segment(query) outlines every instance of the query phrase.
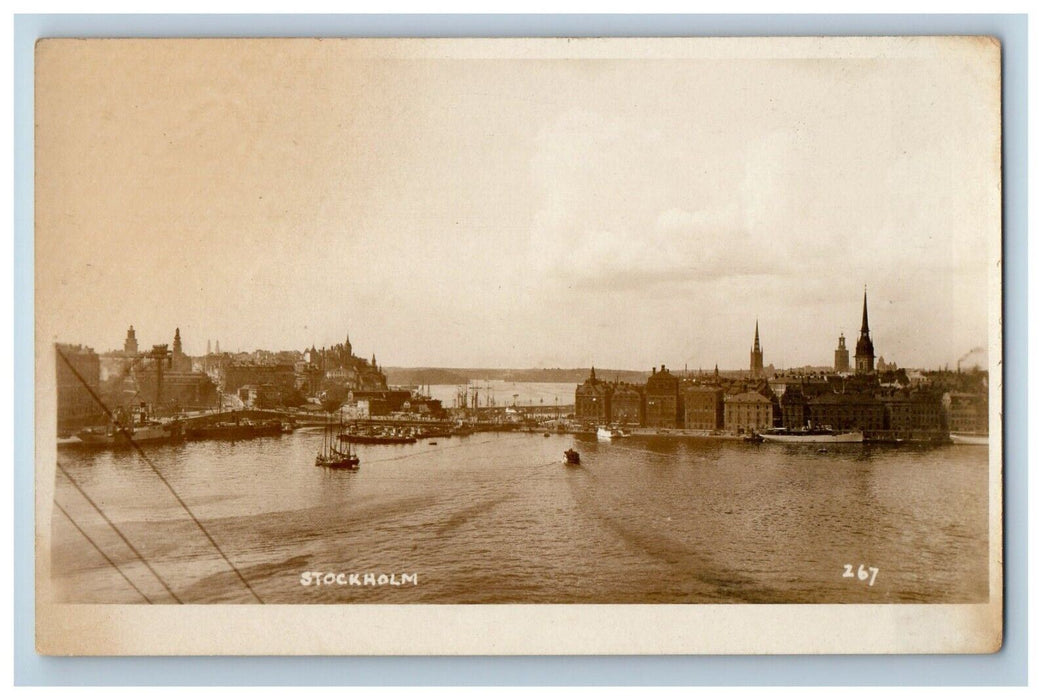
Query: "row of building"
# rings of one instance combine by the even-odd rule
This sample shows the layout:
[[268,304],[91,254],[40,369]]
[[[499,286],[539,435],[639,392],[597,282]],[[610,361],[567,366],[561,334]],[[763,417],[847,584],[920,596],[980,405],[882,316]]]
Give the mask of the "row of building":
[[794,429],[821,427],[839,430],[885,431],[894,434],[954,432],[987,433],[988,411],[985,374],[968,377],[936,377],[935,381],[909,381],[906,373],[884,363],[877,365],[868,321],[867,298],[865,290],[861,326],[852,368],[843,336],[839,339],[833,374],[766,378],[759,332],[756,324],[748,378],[721,378],[716,367],[712,376],[682,379],[664,367],[654,368],[644,385],[598,380],[595,369],[575,391],[575,417],[582,424],[603,424],[748,433],[779,427]]
[[[936,386],[902,387],[854,377],[824,377],[795,381],[788,379],[780,382],[707,379],[703,381],[683,380],[664,368],[654,371],[645,385],[600,381],[592,369],[591,376],[576,389],[575,420],[588,425],[611,424],[629,426],[751,433],[778,427],[793,429],[823,427],[837,430],[890,431],[894,433],[930,433],[941,431],[987,433],[988,409],[986,392],[943,391]],[[780,394],[776,390],[785,383],[787,387]]]
[[130,326],[121,349],[99,354],[84,345],[56,344],[57,403],[59,430],[63,432],[104,420],[106,411],[128,406],[148,406],[159,413],[217,407],[222,393],[237,396],[244,405],[259,408],[301,404],[309,397],[333,393],[343,399],[353,392],[375,406],[374,412],[399,410],[404,402],[388,394],[386,376],[373,355],[370,362],[354,355],[349,341],[318,350],[315,346],[302,351],[239,353],[219,353],[217,340],[214,353],[208,341],[208,355],[192,358],[183,351],[180,329],[176,328],[172,344],[153,345],[151,349],[140,349],[135,329]]

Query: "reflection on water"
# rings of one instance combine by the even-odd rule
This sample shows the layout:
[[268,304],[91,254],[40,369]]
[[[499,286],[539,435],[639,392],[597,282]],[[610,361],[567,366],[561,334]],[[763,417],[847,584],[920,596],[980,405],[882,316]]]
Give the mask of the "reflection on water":
[[[975,602],[988,598],[988,457],[987,448],[838,446],[776,445],[664,437],[634,437],[608,444],[564,435],[480,434],[412,445],[360,446],[361,472],[333,472],[313,465],[320,434],[307,428],[290,435],[239,442],[194,442],[146,449],[153,460],[266,603],[429,602],[439,603],[550,602],[654,603],[659,602]],[[133,451],[93,451],[59,450],[61,463],[185,602],[252,602],[250,596],[152,472]],[[62,601],[142,603],[137,594],[57,510],[53,517],[52,566]],[[56,499],[153,602],[173,602],[163,588],[61,475],[56,479]],[[309,572],[355,575],[412,575],[403,586],[314,585]],[[878,568],[875,584],[842,576],[846,565]],[[582,467],[565,468],[560,455],[570,445],[582,454]]]

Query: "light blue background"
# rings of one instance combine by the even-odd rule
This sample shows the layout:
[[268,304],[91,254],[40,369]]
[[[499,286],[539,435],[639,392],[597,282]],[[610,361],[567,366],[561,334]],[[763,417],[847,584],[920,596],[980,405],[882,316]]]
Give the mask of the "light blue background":
[[[516,16],[458,15],[374,16],[153,15],[17,15],[14,20],[15,306],[14,661],[16,685],[405,685],[636,685],[1022,685],[1027,683],[1028,628],[1027,397],[1027,128],[1028,36],[1026,15],[712,15],[658,16],[606,15]],[[581,657],[342,657],[61,658],[37,656],[34,650],[33,467],[33,46],[41,37],[216,36],[650,36],[813,35],[989,34],[999,37],[1003,43],[1005,350],[1005,644],[1000,654],[979,656]]]

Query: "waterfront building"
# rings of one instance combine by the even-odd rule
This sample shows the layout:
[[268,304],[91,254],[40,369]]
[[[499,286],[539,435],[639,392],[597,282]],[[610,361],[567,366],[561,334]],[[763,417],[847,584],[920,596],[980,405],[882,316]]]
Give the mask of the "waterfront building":
[[426,396],[412,395],[409,401],[411,413],[436,419],[443,419],[447,417],[447,411],[443,408],[442,401],[438,399],[434,399]]
[[349,393],[345,403],[358,408],[364,415],[373,417],[380,416],[385,416],[395,412],[411,410],[412,406],[412,395],[410,391],[402,390],[381,390],[377,391],[365,390],[354,390]]
[[766,430],[773,427],[773,403],[771,399],[755,390],[742,393],[724,398],[724,429],[733,433],[745,433]]
[[763,351],[760,342],[758,324],[756,320],[755,325],[754,343],[750,353],[750,377],[757,378],[764,376]]
[[216,385],[208,375],[203,372],[162,370],[161,377],[162,384],[158,402],[157,383],[157,373],[151,363],[135,365],[129,377],[133,387],[133,392],[124,391],[124,403],[137,403],[146,402],[154,405],[154,410],[194,409],[216,407],[218,400],[218,393]]
[[222,361],[220,371],[220,382],[225,392],[235,393],[242,387],[249,385],[271,385],[277,387],[281,390],[291,390],[295,388],[296,378],[294,365],[282,364],[265,365],[228,361]]
[[613,388],[610,402],[611,416],[611,422],[619,425],[632,426],[640,426],[645,424],[645,398],[642,386],[620,383],[616,383]]
[[711,386],[688,386],[682,392],[682,399],[684,414],[684,428],[712,431],[724,428],[723,415],[724,393],[720,388]]
[[817,427],[838,430],[863,430],[870,431],[883,430],[885,425],[885,408],[882,401],[870,393],[853,392],[847,393],[836,393],[830,392],[810,399],[808,403],[812,424]]
[[167,344],[153,345],[151,351],[141,351],[134,327],[129,326],[122,350],[104,353],[99,359],[99,393],[106,405],[114,410],[131,406],[136,407],[151,406],[153,410],[163,412],[188,408],[204,408],[214,406],[218,400],[215,382],[206,374],[193,369],[193,359],[184,353],[180,330],[176,327],[171,352]]
[[875,355],[873,343],[870,334],[868,321],[867,300],[867,294],[865,288],[863,303],[862,322],[860,332],[860,336],[857,342],[855,354],[855,372],[858,374],[872,374],[875,370],[874,361]]
[[839,338],[838,344],[834,354],[834,371],[839,374],[848,373],[850,370],[850,361],[849,352],[846,346],[846,341],[843,332]]
[[796,430],[804,428],[809,424],[810,416],[808,401],[800,384],[790,384],[778,398],[782,426],[791,430]]
[[237,392],[238,396],[247,408],[262,409],[269,409],[277,407],[280,403],[281,399],[281,390],[277,387],[269,384],[255,385],[253,384],[240,387]]
[[952,391],[945,394],[943,398],[943,404],[946,412],[949,429],[951,433],[968,433],[984,435],[988,434],[989,418],[987,394],[960,392]]
[[681,424],[683,417],[683,410],[679,388],[679,379],[668,370],[665,365],[661,365],[660,371],[657,373],[654,367],[645,387],[645,424],[650,427],[675,428]]
[[577,385],[575,397],[575,412],[576,420],[585,423],[606,423],[610,421],[611,413],[612,388],[608,383],[596,378],[596,369],[592,367],[590,375],[581,385]]
[[[59,431],[66,431],[96,422],[104,416],[104,412],[95,397],[99,395],[100,359],[96,352],[91,348],[80,345],[64,344],[56,344],[57,423]],[[62,360],[64,356],[69,364]]]
[[932,391],[895,391],[881,396],[885,409],[885,424],[888,429],[894,431],[941,431],[945,426],[945,414],[942,395]]

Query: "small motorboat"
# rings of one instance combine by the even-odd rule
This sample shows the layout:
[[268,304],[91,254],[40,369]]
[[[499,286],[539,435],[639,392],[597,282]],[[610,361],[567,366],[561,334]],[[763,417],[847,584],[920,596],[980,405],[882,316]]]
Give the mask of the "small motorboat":
[[570,448],[564,452],[563,463],[567,466],[576,466],[581,464],[580,458],[580,454],[572,448]]
[[627,433],[623,429],[609,426],[601,426],[597,428],[596,435],[599,441],[611,441],[620,438],[627,437]]

